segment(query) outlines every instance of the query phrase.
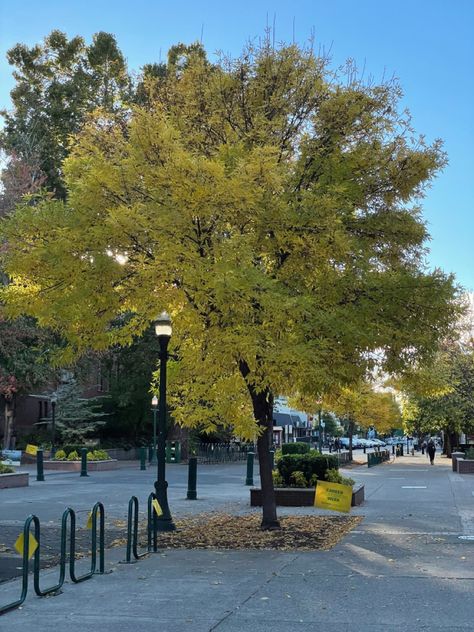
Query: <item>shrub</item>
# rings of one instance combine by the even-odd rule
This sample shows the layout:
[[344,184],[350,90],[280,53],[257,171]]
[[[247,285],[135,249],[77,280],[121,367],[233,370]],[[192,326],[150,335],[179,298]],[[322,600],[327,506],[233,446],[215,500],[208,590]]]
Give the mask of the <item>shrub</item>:
[[66,455],[68,455],[72,452],[77,452],[75,453],[80,454],[82,446],[83,447],[85,446],[79,445],[71,444],[67,444],[63,446],[63,450],[65,451]]
[[313,474],[309,482],[309,487],[316,487],[318,478],[319,477],[315,474]]
[[65,451],[61,449],[55,453],[54,459],[57,460],[61,461],[66,460],[67,456]]
[[348,477],[343,476],[337,469],[329,469],[326,473],[325,477],[328,482],[334,483],[338,483],[344,485],[352,486],[356,483],[354,480]]
[[470,459],[474,460],[474,447],[470,447],[470,448],[466,450],[464,458],[467,459],[472,460]]
[[301,488],[305,488],[308,486],[308,482],[303,472],[299,471],[295,471],[291,473],[290,478],[290,482],[292,486]]
[[78,452],[74,450],[75,451],[70,452],[66,459],[69,461],[73,461],[80,460]]
[[0,474],[5,474],[14,473],[15,471],[14,469],[6,465],[4,465],[0,463]]
[[284,481],[279,472],[275,471],[273,471],[272,474],[274,487],[283,487],[284,485]]
[[276,464],[280,460],[282,456],[282,452],[281,448],[279,448],[275,450],[274,457],[274,463]]
[[304,454],[309,453],[311,448],[309,444],[310,443],[297,442],[293,443],[283,443],[281,449],[282,455],[295,454]]
[[290,477],[292,473],[298,471],[304,474],[306,481],[311,482],[314,474],[320,480],[325,480],[326,470],[333,469],[338,470],[338,459],[337,455],[322,455],[316,452],[312,452],[307,454],[299,454],[283,455],[277,466],[278,471],[284,481],[285,485],[291,485]]
[[87,454],[87,460],[92,461],[98,460],[94,452],[89,451]]
[[111,458],[107,452],[107,451],[98,449],[100,450],[94,450],[93,454],[95,460],[107,460]]

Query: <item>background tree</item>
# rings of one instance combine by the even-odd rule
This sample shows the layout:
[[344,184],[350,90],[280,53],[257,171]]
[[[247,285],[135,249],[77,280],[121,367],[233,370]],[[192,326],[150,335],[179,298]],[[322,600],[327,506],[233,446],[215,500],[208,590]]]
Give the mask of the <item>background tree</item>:
[[166,73],[145,107],[136,107],[127,119],[103,115],[88,122],[63,167],[69,192],[67,205],[48,198],[35,212],[23,205],[2,224],[8,246],[2,259],[13,282],[2,292],[10,313],[33,313],[42,325],[52,325],[69,340],[71,354],[128,343],[147,328],[158,310],[167,309],[174,319],[173,353],[179,358],[170,374],[171,403],[177,421],[195,427],[217,417],[230,420],[238,436],[257,439],[263,496],[263,528],[278,526],[269,454],[274,394],[324,394],[336,385],[357,383],[377,361],[385,371],[400,370],[431,354],[457,314],[452,279],[438,270],[427,273],[424,259],[426,232],[418,204],[424,188],[445,161],[439,143],[427,147],[421,138],[413,144],[409,120],[398,112],[399,88],[394,84],[364,86],[351,75],[336,78],[311,50],[288,45],[276,49],[267,41],[258,49],[248,48],[239,59],[210,64],[200,51],[188,52],[178,71]]
[[100,397],[86,398],[82,397],[82,389],[76,379],[72,378],[67,382],[62,382],[53,394],[57,397],[56,414],[56,427],[63,443],[81,444],[94,437],[97,437],[101,428],[105,423],[104,417],[105,415],[102,409],[102,402]]
[[344,387],[325,397],[325,402],[338,416],[347,428],[347,433],[349,440],[349,458],[352,459],[352,446],[354,430],[359,426],[366,430],[370,427],[374,427],[379,433],[387,433],[401,421],[401,411],[392,393],[374,390],[374,386],[367,382],[361,382],[353,387]]
[[23,44],[18,44],[6,53],[8,61],[15,68],[14,75],[16,84],[11,93],[13,110],[1,112],[4,119],[4,127],[0,135],[0,147],[9,155],[14,156],[24,164],[29,166],[33,147],[37,166],[44,175],[46,188],[60,198],[65,198],[66,192],[63,180],[62,163],[69,150],[69,137],[80,130],[88,113],[98,107],[111,111],[130,98],[131,82],[127,72],[126,63],[113,35],[101,32],[94,34],[91,45],[86,45],[82,37],[68,38],[62,31],[54,30],[46,37],[43,43],[29,48]]
[[4,422],[3,445],[6,449],[11,447],[12,435],[15,431],[16,402],[18,397],[43,384],[54,377],[54,372],[50,363],[50,357],[57,345],[57,341],[51,333],[37,328],[33,319],[28,317],[20,317],[14,320],[10,320],[0,317],[0,395],[3,405]]
[[420,369],[414,380],[410,380],[406,386],[403,413],[406,429],[420,437],[442,431],[444,439],[444,451],[450,458],[452,448],[459,445],[459,433],[469,434],[474,432],[474,355],[472,347],[451,344],[438,353],[435,361],[431,366]]

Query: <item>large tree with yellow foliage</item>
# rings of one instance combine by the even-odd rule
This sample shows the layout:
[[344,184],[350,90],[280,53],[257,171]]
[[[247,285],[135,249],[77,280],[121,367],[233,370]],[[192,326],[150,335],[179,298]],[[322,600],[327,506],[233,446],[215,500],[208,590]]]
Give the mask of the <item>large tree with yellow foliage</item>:
[[2,261],[12,280],[2,294],[10,314],[29,313],[42,325],[57,329],[69,342],[71,354],[117,344],[125,345],[146,329],[157,312],[167,308],[174,321],[173,354],[177,359],[170,370],[170,399],[175,419],[184,424],[212,429],[217,420],[226,420],[241,437],[257,437],[264,506],[262,527],[278,526],[268,452],[274,394],[317,394],[361,378],[377,361],[389,372],[430,354],[448,329],[454,313],[452,280],[439,271],[426,271],[424,257],[427,234],[418,204],[426,186],[445,161],[440,146],[413,139],[408,118],[398,111],[399,89],[395,84],[364,85],[350,74],[337,78],[314,52],[294,45],[273,48],[267,40],[259,49],[246,49],[240,58],[211,64],[200,46],[186,49],[162,73],[145,81],[143,105],[116,115],[97,112],[77,138],[63,167],[68,191],[67,203],[48,198],[21,206],[2,226],[8,245]]

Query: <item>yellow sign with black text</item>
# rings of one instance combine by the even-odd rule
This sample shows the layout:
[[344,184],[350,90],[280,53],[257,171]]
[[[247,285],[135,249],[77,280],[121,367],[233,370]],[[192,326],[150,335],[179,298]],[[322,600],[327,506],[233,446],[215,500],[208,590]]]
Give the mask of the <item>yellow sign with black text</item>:
[[352,497],[352,487],[350,486],[322,481],[318,481],[316,486],[314,506],[319,508],[348,513],[350,512]]
[[36,456],[39,448],[36,446],[31,444],[27,444],[26,449],[25,447],[25,452],[33,456]]

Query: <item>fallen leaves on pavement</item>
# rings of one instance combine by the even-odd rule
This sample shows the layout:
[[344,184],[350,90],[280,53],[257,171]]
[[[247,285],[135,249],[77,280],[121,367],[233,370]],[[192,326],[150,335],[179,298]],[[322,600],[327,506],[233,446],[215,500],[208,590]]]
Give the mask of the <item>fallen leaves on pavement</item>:
[[[201,514],[174,520],[178,531],[158,533],[158,545],[159,549],[174,548],[203,549],[254,549],[299,550],[328,550],[337,544],[347,533],[361,522],[362,518],[357,516],[285,516],[280,518],[281,530],[264,531],[260,530],[261,515],[253,514],[239,516],[224,514]],[[142,530],[142,540],[145,535]]]

